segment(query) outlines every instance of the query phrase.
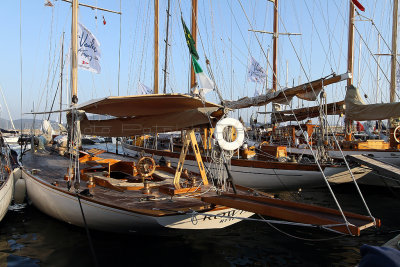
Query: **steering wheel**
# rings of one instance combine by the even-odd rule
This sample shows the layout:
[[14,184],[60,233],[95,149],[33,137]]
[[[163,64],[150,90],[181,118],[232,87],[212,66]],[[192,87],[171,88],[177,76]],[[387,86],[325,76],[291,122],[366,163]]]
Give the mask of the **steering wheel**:
[[137,170],[142,177],[146,177],[151,176],[154,172],[156,168],[156,165],[154,159],[150,157],[141,157],[138,162],[137,165]]
[[399,143],[400,143],[400,126],[397,126],[394,131],[393,134],[393,136],[396,142]]

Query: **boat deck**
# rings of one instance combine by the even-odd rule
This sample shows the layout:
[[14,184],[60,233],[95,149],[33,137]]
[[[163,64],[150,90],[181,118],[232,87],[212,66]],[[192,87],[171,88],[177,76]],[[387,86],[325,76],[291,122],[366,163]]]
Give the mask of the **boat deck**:
[[[106,172],[102,171],[97,171],[96,168],[85,163],[80,163],[81,170],[80,197],[87,200],[107,206],[148,215],[157,216],[171,215],[184,212],[197,211],[206,211],[214,208],[216,206],[201,201],[200,196],[211,196],[215,195],[215,191],[211,189],[210,185],[204,186],[199,184],[196,186],[197,190],[192,190],[175,196],[165,192],[168,190],[161,190],[164,186],[172,185],[174,176],[167,172],[158,170],[152,175],[159,179],[149,180],[150,193],[146,195],[143,191],[143,183],[140,177],[128,176],[131,178],[125,179],[118,179],[107,177]],[[60,191],[76,196],[74,189],[68,190],[64,176],[67,175],[70,164],[69,157],[61,156],[54,152],[48,151],[27,154],[23,158],[23,162],[24,170],[33,178],[41,183]],[[95,178],[96,186],[90,190],[93,195],[82,194],[82,190],[89,191],[87,180],[89,175]],[[104,158],[113,158],[118,160],[127,159],[111,153],[104,153],[100,156]],[[244,195],[252,193],[243,191]],[[132,182],[129,180],[133,178],[137,179]],[[84,169],[89,170],[82,174]]]

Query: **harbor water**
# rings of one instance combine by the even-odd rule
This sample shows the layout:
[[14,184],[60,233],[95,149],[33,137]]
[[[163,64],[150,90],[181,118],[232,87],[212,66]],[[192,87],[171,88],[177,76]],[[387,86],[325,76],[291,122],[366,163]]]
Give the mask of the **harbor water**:
[[[400,232],[400,192],[387,188],[361,187],[364,197],[373,216],[382,220],[383,227],[379,230],[369,229],[362,232],[360,237],[349,237],[314,228],[287,225],[271,224],[266,221],[243,221],[225,229],[192,231],[168,230],[157,233],[140,233],[129,235],[124,235],[90,231],[90,239],[93,244],[96,259],[100,266],[355,266],[360,260],[359,246],[366,244],[380,246]],[[33,206],[28,204],[18,205],[14,203],[0,225],[0,266],[94,266],[94,261],[89,245],[89,238],[84,229],[54,219],[42,213]],[[280,192],[279,197],[330,207],[335,207],[332,196],[326,188],[303,190],[299,192]],[[335,194],[344,210],[364,214],[368,214],[353,184],[333,187]],[[108,149],[115,148],[109,144]],[[253,215],[254,219],[261,218]]]

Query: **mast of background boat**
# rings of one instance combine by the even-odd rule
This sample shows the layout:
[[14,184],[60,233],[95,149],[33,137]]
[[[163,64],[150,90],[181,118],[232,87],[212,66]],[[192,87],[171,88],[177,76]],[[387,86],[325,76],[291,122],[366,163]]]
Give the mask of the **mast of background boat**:
[[158,74],[159,68],[159,61],[158,63],[159,57],[159,48],[158,50],[159,42],[159,35],[158,31],[159,17],[159,2],[158,0],[154,0],[154,94],[158,94],[158,78],[159,72]]
[[[269,67],[268,69],[269,63],[269,53],[270,49],[268,47],[267,52],[267,60],[266,75],[265,94],[267,94],[268,88],[268,71]],[[267,103],[265,106],[265,111],[264,124],[267,124]]]
[[[192,4],[191,23],[191,32],[194,43],[195,48],[196,48],[197,30],[197,0],[192,0]],[[194,71],[193,64],[190,64],[191,68],[191,76],[189,92],[190,94],[190,89],[194,87],[196,84],[196,80]],[[190,61],[191,63],[191,58]]]
[[[349,15],[349,22],[348,43],[348,73],[352,73],[353,74],[354,64],[354,17],[355,9],[354,5],[352,1],[348,1],[350,2]],[[346,119],[347,123],[345,123],[345,140],[347,141],[351,141],[352,137],[352,121]],[[347,87],[349,87],[353,82],[353,75],[352,76],[351,74],[347,80]]]
[[[10,120],[13,130],[16,131],[15,124],[14,126],[13,120],[10,113],[7,102],[4,95],[2,87],[0,85],[0,91],[6,107]],[[21,132],[22,134],[22,131]]]
[[164,80],[163,93],[166,94],[166,87],[167,73],[168,55],[168,48],[169,42],[168,44],[169,36],[169,27],[170,9],[170,0],[168,0],[167,16],[166,33],[166,38],[165,43],[166,41],[165,50],[165,56],[164,73]]
[[278,34],[279,36],[278,29],[278,0],[275,0],[274,3],[274,13],[273,32],[273,85],[272,89],[274,93],[275,92],[277,91],[277,64],[278,44]]
[[[64,67],[63,63],[63,59],[64,43],[64,35],[65,33],[63,32],[62,40],[61,55],[61,65],[60,82],[60,94],[59,96],[60,108],[59,110],[61,111],[62,109],[62,98],[63,74],[63,67]],[[60,111],[59,117],[59,124],[62,124],[62,112],[61,112]]]
[[[392,40],[391,63],[391,71],[390,94],[390,102],[395,102],[396,100],[396,69],[398,64],[397,63],[397,40],[398,18],[398,0],[394,0],[393,3],[393,11]],[[390,118],[389,120],[390,138],[390,146],[393,147],[398,148],[398,144],[395,139],[394,136],[396,125],[394,121],[394,118]]]
[[397,57],[397,38],[398,18],[398,0],[394,0],[393,3],[393,16],[392,37],[392,42],[391,63],[391,73],[390,94],[390,102],[395,102],[396,100],[396,77]]

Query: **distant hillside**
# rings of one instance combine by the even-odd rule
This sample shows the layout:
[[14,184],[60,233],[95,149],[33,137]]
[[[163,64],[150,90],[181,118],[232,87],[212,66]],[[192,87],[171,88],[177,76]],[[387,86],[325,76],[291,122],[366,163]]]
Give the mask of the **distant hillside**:
[[0,118],[0,128],[5,129],[12,129],[12,127],[10,121],[6,119]]
[[[34,129],[40,129],[42,124],[42,120],[35,120],[35,124],[33,126],[33,119],[18,119],[13,121],[16,129],[18,130],[21,129],[21,121],[22,123],[22,128],[25,129],[32,129],[32,124]],[[8,130],[12,129],[11,123],[10,121],[6,119],[0,118],[0,128],[4,129],[8,129]],[[50,121],[52,126],[54,130],[58,130],[59,129],[58,124],[58,122],[54,121]]]

